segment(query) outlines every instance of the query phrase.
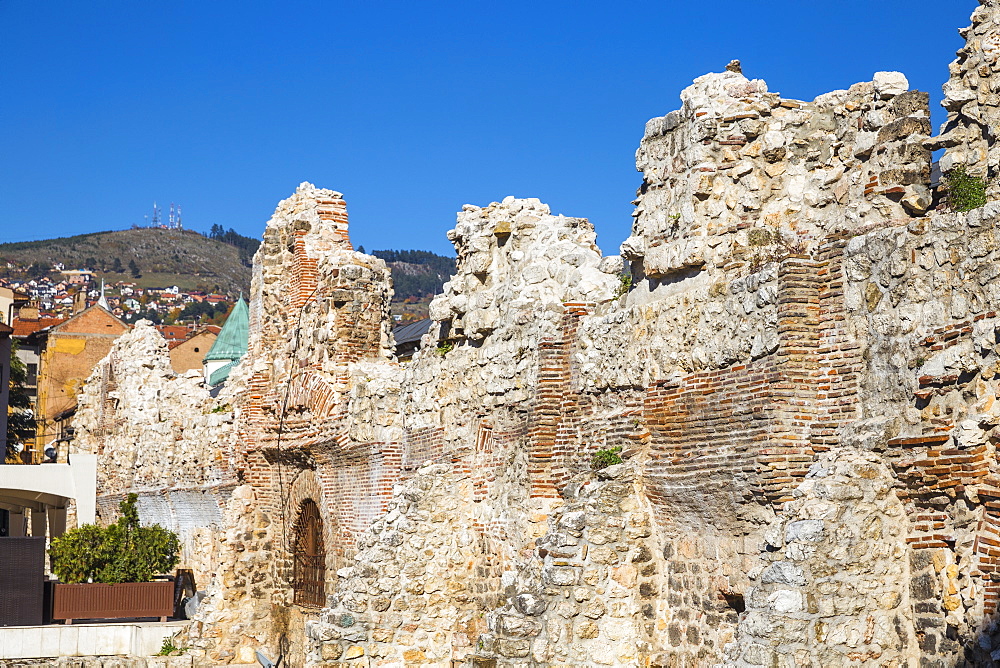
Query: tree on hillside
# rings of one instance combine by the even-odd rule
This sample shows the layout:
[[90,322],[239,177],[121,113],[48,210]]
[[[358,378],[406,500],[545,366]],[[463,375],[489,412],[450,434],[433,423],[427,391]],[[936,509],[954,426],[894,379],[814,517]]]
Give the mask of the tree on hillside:
[[137,264],[134,259],[130,259],[128,266],[130,271],[133,278],[140,278],[141,274],[140,270]]
[[113,261],[112,271],[116,273],[124,273],[124,268],[121,259],[116,256]]
[[31,264],[26,271],[27,276],[30,278],[39,279],[48,275],[49,271],[47,267],[36,261]]
[[35,437],[35,421],[31,409],[30,401],[25,386],[27,378],[27,370],[23,361],[16,354],[18,342],[14,342],[11,354],[8,418],[7,429],[7,447],[5,455],[6,461],[17,461],[18,446]]
[[123,317],[124,321],[130,324],[132,324],[142,319],[149,320],[155,324],[161,324],[164,320],[155,310],[151,309],[142,310],[142,306],[140,309],[134,312],[128,313]]
[[213,224],[210,232],[207,236],[212,239],[237,247],[240,263],[251,268],[253,256],[260,244],[260,240],[240,235],[231,227],[227,232],[220,224]]
[[224,315],[229,312],[230,305],[224,302],[220,302],[214,305],[208,302],[192,302],[187,304],[177,317],[177,321],[189,321],[194,320],[200,322],[212,322],[219,315]]
[[397,271],[393,267],[394,301],[402,301],[412,295],[422,298],[430,297],[440,291],[445,281],[455,272],[455,258],[438,255],[429,251],[413,250],[375,250],[370,253],[390,264],[401,263],[423,267],[423,271]]

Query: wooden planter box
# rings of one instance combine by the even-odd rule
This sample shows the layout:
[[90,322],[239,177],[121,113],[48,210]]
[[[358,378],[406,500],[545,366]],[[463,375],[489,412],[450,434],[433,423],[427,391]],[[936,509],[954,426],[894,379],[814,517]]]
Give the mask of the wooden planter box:
[[159,617],[161,622],[174,612],[174,581],[155,581],[143,583],[104,584],[96,583],[74,584],[55,584],[53,596],[53,620],[65,620],[65,624],[71,624],[74,619],[109,619]]

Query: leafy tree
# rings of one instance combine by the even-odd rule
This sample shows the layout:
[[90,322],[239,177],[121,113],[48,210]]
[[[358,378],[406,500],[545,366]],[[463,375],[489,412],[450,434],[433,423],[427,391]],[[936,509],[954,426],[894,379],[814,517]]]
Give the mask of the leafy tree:
[[182,321],[197,320],[202,322],[215,320],[218,316],[227,314],[231,305],[225,302],[221,302],[214,304],[204,301],[202,302],[193,302],[186,304],[177,317],[177,321]]
[[393,271],[394,301],[403,301],[412,296],[419,298],[429,297],[441,291],[444,283],[455,272],[455,258],[438,255],[429,251],[413,250],[374,250],[371,254],[382,259],[388,263],[402,263],[424,267],[424,271]]
[[125,316],[125,321],[131,324],[143,319],[149,320],[155,324],[162,324],[163,319],[158,312],[150,308],[143,311],[140,305],[140,309]]
[[23,361],[16,355],[17,345],[16,341],[12,345],[9,387],[9,406],[8,411],[6,460],[16,460],[17,452],[16,446],[35,437],[35,421],[32,413],[30,400],[25,387],[27,376],[27,370]]
[[121,259],[116,256],[113,261],[112,267],[112,271],[116,273],[124,273],[124,268]]
[[61,582],[66,583],[100,582],[99,574],[114,556],[110,551],[111,546],[106,539],[106,529],[93,524],[88,524],[67,532],[61,536],[52,539],[50,552],[55,565],[55,571]]
[[26,271],[27,276],[30,278],[39,279],[49,275],[49,270],[47,266],[44,266],[40,263],[36,261],[31,264]]
[[133,278],[140,278],[141,274],[140,270],[137,264],[134,259],[130,259],[128,266],[130,271]]
[[104,583],[147,582],[155,575],[166,572],[175,566],[178,560],[179,542],[176,534],[157,525],[141,527],[137,506],[137,494],[131,493],[118,504],[121,515],[117,522],[104,528],[94,525],[84,525],[52,540],[50,551],[53,561],[53,570],[63,583],[99,582]]
[[252,266],[252,258],[260,244],[259,240],[241,235],[231,228],[227,231],[220,225],[214,223],[208,237],[233,246],[237,248],[240,262],[245,266],[249,267]]

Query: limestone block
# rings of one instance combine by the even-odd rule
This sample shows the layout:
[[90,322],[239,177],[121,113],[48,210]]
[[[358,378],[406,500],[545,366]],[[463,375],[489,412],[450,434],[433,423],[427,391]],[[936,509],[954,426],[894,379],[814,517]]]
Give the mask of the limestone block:
[[873,78],[876,91],[882,99],[887,99],[904,93],[909,90],[909,83],[905,75],[899,72],[876,72]]

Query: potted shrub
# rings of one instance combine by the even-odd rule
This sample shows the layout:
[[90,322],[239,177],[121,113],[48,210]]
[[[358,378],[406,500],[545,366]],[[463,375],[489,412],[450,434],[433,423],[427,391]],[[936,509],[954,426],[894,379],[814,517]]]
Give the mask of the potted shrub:
[[52,557],[52,569],[59,579],[53,590],[53,618],[72,623],[73,619],[160,617],[162,622],[173,612],[173,581],[151,581],[153,576],[167,572],[177,564],[179,544],[176,534],[157,525],[145,527],[140,525],[135,494],[129,494],[120,504],[121,516],[117,522],[106,527],[84,525],[52,540],[49,552]]

